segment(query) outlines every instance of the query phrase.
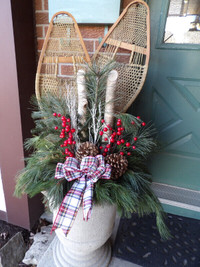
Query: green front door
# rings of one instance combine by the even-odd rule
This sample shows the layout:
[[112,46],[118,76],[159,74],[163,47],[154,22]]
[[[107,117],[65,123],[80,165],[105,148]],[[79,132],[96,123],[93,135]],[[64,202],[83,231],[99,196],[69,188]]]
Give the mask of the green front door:
[[[198,14],[192,14],[197,8],[186,5],[188,1],[176,0],[149,0],[148,3],[150,7],[151,15],[151,50],[150,63],[147,78],[141,94],[133,107],[148,121],[153,121],[157,129],[162,148],[160,153],[153,157],[149,167],[153,176],[153,187],[163,204],[166,211],[196,218],[200,218],[200,24],[198,24]],[[198,5],[198,12],[200,12],[200,1],[189,1]],[[169,16],[169,24],[166,28],[166,20]],[[170,5],[170,14],[168,15]]]

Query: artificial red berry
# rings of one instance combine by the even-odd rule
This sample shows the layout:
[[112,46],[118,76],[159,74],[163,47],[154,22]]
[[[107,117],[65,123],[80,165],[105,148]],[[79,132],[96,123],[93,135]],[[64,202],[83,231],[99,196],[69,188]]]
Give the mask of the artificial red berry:
[[60,147],[63,147],[63,144],[61,144]]
[[107,130],[109,129],[105,127],[103,130],[105,132],[109,131]]
[[62,116],[61,119],[62,121],[66,121],[66,120],[65,116]]
[[53,113],[53,117],[54,115],[56,118],[57,114],[58,113]]
[[121,126],[120,131],[124,131],[126,129],[122,127]]
[[113,132],[112,135],[114,138],[116,136],[116,132]]
[[98,148],[102,149],[104,147],[101,146]]
[[133,121],[130,123],[133,125],[136,123]]
[[122,139],[120,140],[123,145],[125,142],[125,141],[126,140]]
[[69,122],[71,121],[70,118],[67,118],[66,121]]
[[62,127],[66,127],[66,123],[64,121],[62,124]]
[[73,133],[76,131],[73,127],[71,130],[72,134]]
[[117,132],[117,136],[118,134],[120,137],[121,133],[122,132]]
[[61,131],[63,135],[64,134],[65,130],[66,129],[62,129]]
[[130,145],[129,141],[128,143],[127,141],[126,146],[129,147]]
[[121,131],[121,127],[118,127],[117,130],[118,132]]
[[105,157],[106,155],[105,151],[104,153],[101,154]]
[[106,147],[109,148],[112,146],[109,144],[107,144]]
[[120,126],[121,124],[121,122],[119,121],[117,121],[117,126]]
[[144,122],[142,122],[142,126],[145,126],[147,124]]
[[124,151],[123,153],[121,150],[120,155],[124,155]]
[[108,141],[108,138],[104,138],[104,141]]
[[58,128],[58,126],[55,126],[54,129],[57,130]]
[[117,144],[117,145],[121,145],[121,143],[118,139]]
[[103,131],[101,131],[98,133],[102,136],[103,135]]
[[121,119],[116,120],[119,122],[121,122]]
[[60,138],[64,138],[66,136],[64,134],[60,134]]
[[75,145],[76,143],[76,141],[72,141],[72,144]]
[[69,132],[68,136],[69,134],[69,138],[72,138],[73,136],[71,132]]
[[136,141],[139,139],[136,137],[133,138],[135,142]]
[[60,112],[59,114],[57,114],[58,117],[62,117],[61,116]]
[[138,116],[137,115],[137,119],[140,119],[142,117]]
[[108,152],[108,148],[106,148],[105,147],[104,152]]
[[131,154],[131,152],[127,152],[127,155],[130,156]]
[[116,142],[115,141],[114,138],[111,138],[110,141],[112,143]]
[[70,139],[68,139],[68,144],[71,145],[72,144],[72,140]]
[[110,124],[107,124],[108,129],[111,130],[112,130],[112,128]]
[[133,149],[136,149],[136,146],[132,146]]
[[103,119],[102,118],[101,123],[105,123],[105,120]]

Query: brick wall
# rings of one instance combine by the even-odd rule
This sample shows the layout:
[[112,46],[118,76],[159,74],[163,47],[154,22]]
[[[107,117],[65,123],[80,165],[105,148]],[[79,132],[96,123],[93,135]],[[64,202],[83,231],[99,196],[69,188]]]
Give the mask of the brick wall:
[[[48,18],[48,0],[35,0],[36,25],[37,34],[38,52],[40,52],[43,44],[48,27],[49,23]],[[104,32],[105,26],[100,25],[96,25],[92,24],[94,25],[79,25],[80,30],[86,46],[88,52],[90,56],[92,56],[97,48],[99,44],[99,38],[104,36]],[[131,1],[132,0],[122,0],[122,8],[125,8]]]

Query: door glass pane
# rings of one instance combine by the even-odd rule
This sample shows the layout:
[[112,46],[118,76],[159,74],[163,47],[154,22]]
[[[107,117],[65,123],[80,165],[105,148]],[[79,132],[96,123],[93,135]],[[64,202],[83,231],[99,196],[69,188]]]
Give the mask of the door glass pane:
[[170,0],[168,14],[165,27],[164,42],[165,43],[177,43],[181,44],[185,43],[194,44],[200,44],[200,0]]

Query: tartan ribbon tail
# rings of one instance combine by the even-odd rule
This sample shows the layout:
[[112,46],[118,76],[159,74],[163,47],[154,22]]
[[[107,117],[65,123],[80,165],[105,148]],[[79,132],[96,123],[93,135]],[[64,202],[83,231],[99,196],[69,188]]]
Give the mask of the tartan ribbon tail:
[[87,181],[86,189],[85,189],[83,197],[83,218],[86,222],[91,216],[91,212],[92,208],[93,201],[92,203],[93,197],[94,183],[90,182],[92,181]]
[[80,181],[75,181],[72,187],[64,198],[61,204],[58,212],[54,222],[53,224],[52,231],[56,230],[57,228],[61,228],[66,236],[69,232],[73,224],[80,206],[81,205],[82,197],[85,187],[85,181]]

